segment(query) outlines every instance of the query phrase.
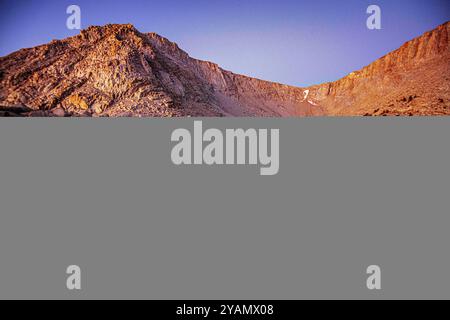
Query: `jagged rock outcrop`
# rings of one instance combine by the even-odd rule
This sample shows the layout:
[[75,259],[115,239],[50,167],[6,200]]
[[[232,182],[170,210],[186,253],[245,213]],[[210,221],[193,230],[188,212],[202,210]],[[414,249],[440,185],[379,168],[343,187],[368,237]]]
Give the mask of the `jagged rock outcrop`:
[[260,80],[236,74],[222,69],[214,63],[193,59],[174,43],[154,33],[141,33],[131,25],[109,25],[102,27],[90,27],[76,36],[37,47],[18,51],[0,59],[0,116],[16,115],[35,116],[155,116],[160,117],[199,116],[280,116],[361,115],[395,115],[449,114],[449,22],[410,42],[367,67],[333,83],[328,83],[307,88],[299,88]]

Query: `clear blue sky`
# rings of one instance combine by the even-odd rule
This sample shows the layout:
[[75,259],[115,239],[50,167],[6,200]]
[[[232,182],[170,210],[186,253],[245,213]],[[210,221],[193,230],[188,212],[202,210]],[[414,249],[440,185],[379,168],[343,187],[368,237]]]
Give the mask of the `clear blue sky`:
[[[66,7],[71,4],[78,4],[82,10],[82,27],[112,23],[133,23],[141,32],[156,32],[177,43],[193,57],[214,62],[231,71],[263,79],[300,86],[335,80],[366,65],[413,38],[450,19],[450,0],[262,0],[54,0],[0,0],[0,57],[24,47],[30,47],[76,34],[77,32],[66,29]],[[366,28],[366,10],[369,4],[378,4],[382,10],[382,31],[371,31]]]

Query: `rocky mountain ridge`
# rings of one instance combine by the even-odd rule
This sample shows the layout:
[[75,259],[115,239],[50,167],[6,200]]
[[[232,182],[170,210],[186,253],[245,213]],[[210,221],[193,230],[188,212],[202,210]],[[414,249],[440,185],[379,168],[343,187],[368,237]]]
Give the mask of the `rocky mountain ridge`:
[[450,55],[448,31],[450,26],[449,22],[415,39],[363,69],[335,82],[303,88],[274,83],[236,74],[222,69],[216,64],[191,58],[173,42],[154,33],[141,33],[131,25],[108,25],[101,27],[90,27],[76,36],[33,48],[20,50],[0,59],[0,112],[5,115],[60,116],[101,116],[170,117],[193,116],[253,116],[275,117],[341,115],[436,115],[449,114]]
[[327,109],[327,113],[331,115],[437,115],[450,114],[450,40],[449,36],[450,22],[446,22],[435,29],[406,43],[396,50],[375,61],[375,62],[360,70],[352,73],[336,82],[311,87],[311,94]]

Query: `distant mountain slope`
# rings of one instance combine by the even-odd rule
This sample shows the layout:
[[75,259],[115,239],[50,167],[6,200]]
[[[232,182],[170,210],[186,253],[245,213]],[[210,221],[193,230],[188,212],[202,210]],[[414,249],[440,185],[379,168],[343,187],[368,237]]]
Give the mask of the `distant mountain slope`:
[[367,67],[336,82],[305,88],[299,88],[260,80],[236,74],[222,69],[216,64],[191,58],[174,43],[154,33],[140,33],[131,25],[109,25],[102,27],[91,27],[83,31],[77,36],[29,49],[23,49],[0,59],[0,115],[63,116],[147,116],[163,117],[196,116],[260,116],[273,117],[339,115],[419,115],[450,114],[449,97],[450,69],[448,28],[450,24],[446,24],[410,42]]
[[326,110],[327,114],[334,115],[450,115],[450,40],[449,36],[450,22],[447,22],[434,30],[406,43],[400,48],[385,56],[359,71],[352,73],[346,77],[335,82],[324,84],[310,88],[311,94]]

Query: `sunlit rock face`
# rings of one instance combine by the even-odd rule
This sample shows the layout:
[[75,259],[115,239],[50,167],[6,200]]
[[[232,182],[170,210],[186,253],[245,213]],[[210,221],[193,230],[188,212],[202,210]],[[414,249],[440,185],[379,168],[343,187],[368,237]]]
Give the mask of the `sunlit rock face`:
[[340,115],[429,115],[450,114],[449,97],[450,63],[448,31],[450,24],[445,24],[408,43],[365,68],[335,82],[305,88],[301,88],[264,81],[236,74],[222,69],[216,64],[191,58],[174,43],[154,33],[141,33],[131,25],[109,25],[102,27],[90,27],[74,37],[29,49],[23,49],[0,59],[0,115],[51,116],[101,116],[170,117],[193,116],[251,116],[274,117]]
[[311,88],[311,94],[326,110],[328,115],[376,115],[380,116],[407,115],[450,115],[450,41],[449,37],[450,21],[431,31],[406,43],[397,50],[388,54],[361,70],[352,73],[336,82],[319,85]]

